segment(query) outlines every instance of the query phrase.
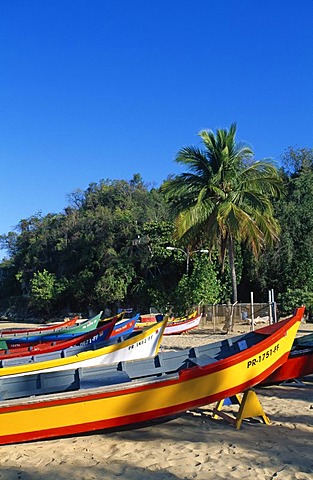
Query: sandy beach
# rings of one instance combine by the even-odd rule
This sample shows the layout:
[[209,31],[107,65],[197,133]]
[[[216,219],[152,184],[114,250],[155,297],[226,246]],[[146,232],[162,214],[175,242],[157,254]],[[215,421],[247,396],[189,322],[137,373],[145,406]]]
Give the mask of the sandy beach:
[[[101,433],[0,447],[0,480],[60,480],[72,478],[76,480],[111,479],[191,480],[247,479],[268,480],[274,479],[295,480],[310,480],[313,474],[313,455],[312,450],[313,428],[313,375],[306,378],[301,387],[295,384],[254,389],[271,424],[267,425],[256,419],[244,421],[239,431],[223,419],[212,419],[213,404],[187,413],[171,421],[148,425],[143,428],[110,433]],[[162,349],[194,346],[219,339],[223,333],[219,328],[213,335],[211,325],[203,322],[197,330],[184,335],[163,337]],[[300,323],[299,335],[313,331],[313,324]],[[248,325],[235,325],[235,334],[247,331]],[[228,406],[224,410],[237,412],[237,407]],[[0,328],[7,326],[0,323]]]

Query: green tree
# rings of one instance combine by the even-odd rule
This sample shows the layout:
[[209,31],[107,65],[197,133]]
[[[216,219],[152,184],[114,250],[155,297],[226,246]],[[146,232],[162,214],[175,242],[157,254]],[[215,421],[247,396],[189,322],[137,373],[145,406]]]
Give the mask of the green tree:
[[294,289],[289,288],[283,293],[278,295],[278,300],[280,305],[280,309],[283,314],[289,314],[294,311],[296,306],[306,305],[306,310],[312,314],[313,310],[313,292],[304,287],[305,288],[292,288]]
[[286,195],[274,204],[277,218],[281,226],[280,242],[262,254],[259,262],[255,268],[254,279],[262,287],[269,286],[275,290],[277,296],[284,298],[288,292],[303,290],[313,293],[313,149],[298,149],[290,148],[284,153],[282,175],[284,179]]
[[57,282],[54,274],[50,273],[45,269],[41,272],[35,272],[31,281],[31,301],[34,306],[39,310],[46,310],[47,313],[50,314],[50,308],[52,303],[55,299],[58,291],[57,286]]
[[232,124],[229,130],[219,128],[215,135],[213,131],[201,131],[200,135],[204,148],[201,149],[193,146],[182,148],[176,156],[176,161],[189,169],[188,173],[183,173],[167,180],[162,186],[162,190],[176,213],[177,236],[181,241],[196,245],[203,241],[211,249],[218,248],[223,271],[226,252],[228,254],[232,288],[232,302],[237,301],[237,281],[235,263],[235,242],[247,244],[256,258],[265,246],[272,243],[278,239],[279,225],[274,216],[272,200],[280,195],[282,187],[281,177],[273,164],[268,161],[253,161],[253,151],[245,144],[236,142],[236,125]]
[[142,311],[147,310],[153,306],[161,311],[165,311],[168,304],[172,303],[173,292],[181,276],[177,263],[172,261],[172,255],[165,249],[169,242],[173,244],[173,233],[174,227],[172,222],[166,221],[150,221],[141,226],[140,234],[134,239],[130,255],[136,272],[130,289],[126,298],[129,305],[139,306]]
[[184,274],[179,282],[175,291],[175,295],[173,301],[174,310],[179,315],[183,315],[193,306],[217,303],[221,298],[222,289],[217,273],[216,268],[210,260],[206,257],[199,257],[194,259],[194,266],[191,275]]

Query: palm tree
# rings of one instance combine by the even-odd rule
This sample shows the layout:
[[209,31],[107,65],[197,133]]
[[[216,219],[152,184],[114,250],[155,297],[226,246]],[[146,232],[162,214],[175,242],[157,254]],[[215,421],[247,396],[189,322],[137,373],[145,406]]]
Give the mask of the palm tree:
[[282,182],[276,167],[269,161],[253,161],[253,152],[246,144],[236,142],[236,124],[232,124],[229,130],[219,129],[215,133],[210,130],[201,131],[199,135],[204,145],[203,149],[191,146],[183,148],[178,152],[175,160],[188,168],[189,172],[181,174],[167,180],[161,188],[172,207],[176,217],[176,232],[177,238],[192,245],[199,245],[202,239],[210,249],[218,248],[223,270],[226,252],[228,254],[232,286],[232,302],[237,302],[237,287],[234,248],[236,242],[247,244],[252,250],[256,258],[264,247],[278,240],[279,225],[274,216],[272,199],[279,196],[282,191]]

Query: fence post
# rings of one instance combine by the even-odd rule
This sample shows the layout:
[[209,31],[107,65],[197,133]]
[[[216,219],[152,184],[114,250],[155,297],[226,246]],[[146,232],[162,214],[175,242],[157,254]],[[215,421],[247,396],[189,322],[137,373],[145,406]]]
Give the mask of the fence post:
[[273,322],[276,323],[277,323],[277,316],[276,307],[276,303],[274,299],[274,291],[272,288],[271,292],[272,296],[272,301],[273,317]]
[[271,290],[268,290],[268,294],[269,310],[269,324],[272,324],[273,323],[273,319],[272,304],[272,297]]
[[251,292],[251,330],[254,331],[254,307],[253,292]]

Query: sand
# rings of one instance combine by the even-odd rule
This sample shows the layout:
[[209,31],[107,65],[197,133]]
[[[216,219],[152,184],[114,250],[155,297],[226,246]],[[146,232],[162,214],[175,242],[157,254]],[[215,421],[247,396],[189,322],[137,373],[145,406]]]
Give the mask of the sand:
[[[275,386],[255,389],[264,411],[271,421],[270,426],[257,419],[244,421],[239,431],[222,418],[212,419],[213,404],[187,413],[171,421],[150,425],[143,428],[111,433],[101,433],[0,447],[0,480],[54,480],[73,479],[77,480],[114,479],[136,480],[140,479],[163,480],[195,479],[199,480],[240,479],[271,480],[307,480],[313,478],[313,375],[306,378],[302,385]],[[220,339],[223,331],[218,329],[213,336],[210,324],[203,323],[198,330],[184,335],[163,338],[162,348],[182,348]],[[313,324],[301,324],[298,335],[313,331]],[[248,326],[236,324],[235,333],[246,331]],[[229,406],[224,411],[236,412],[237,407]]]

